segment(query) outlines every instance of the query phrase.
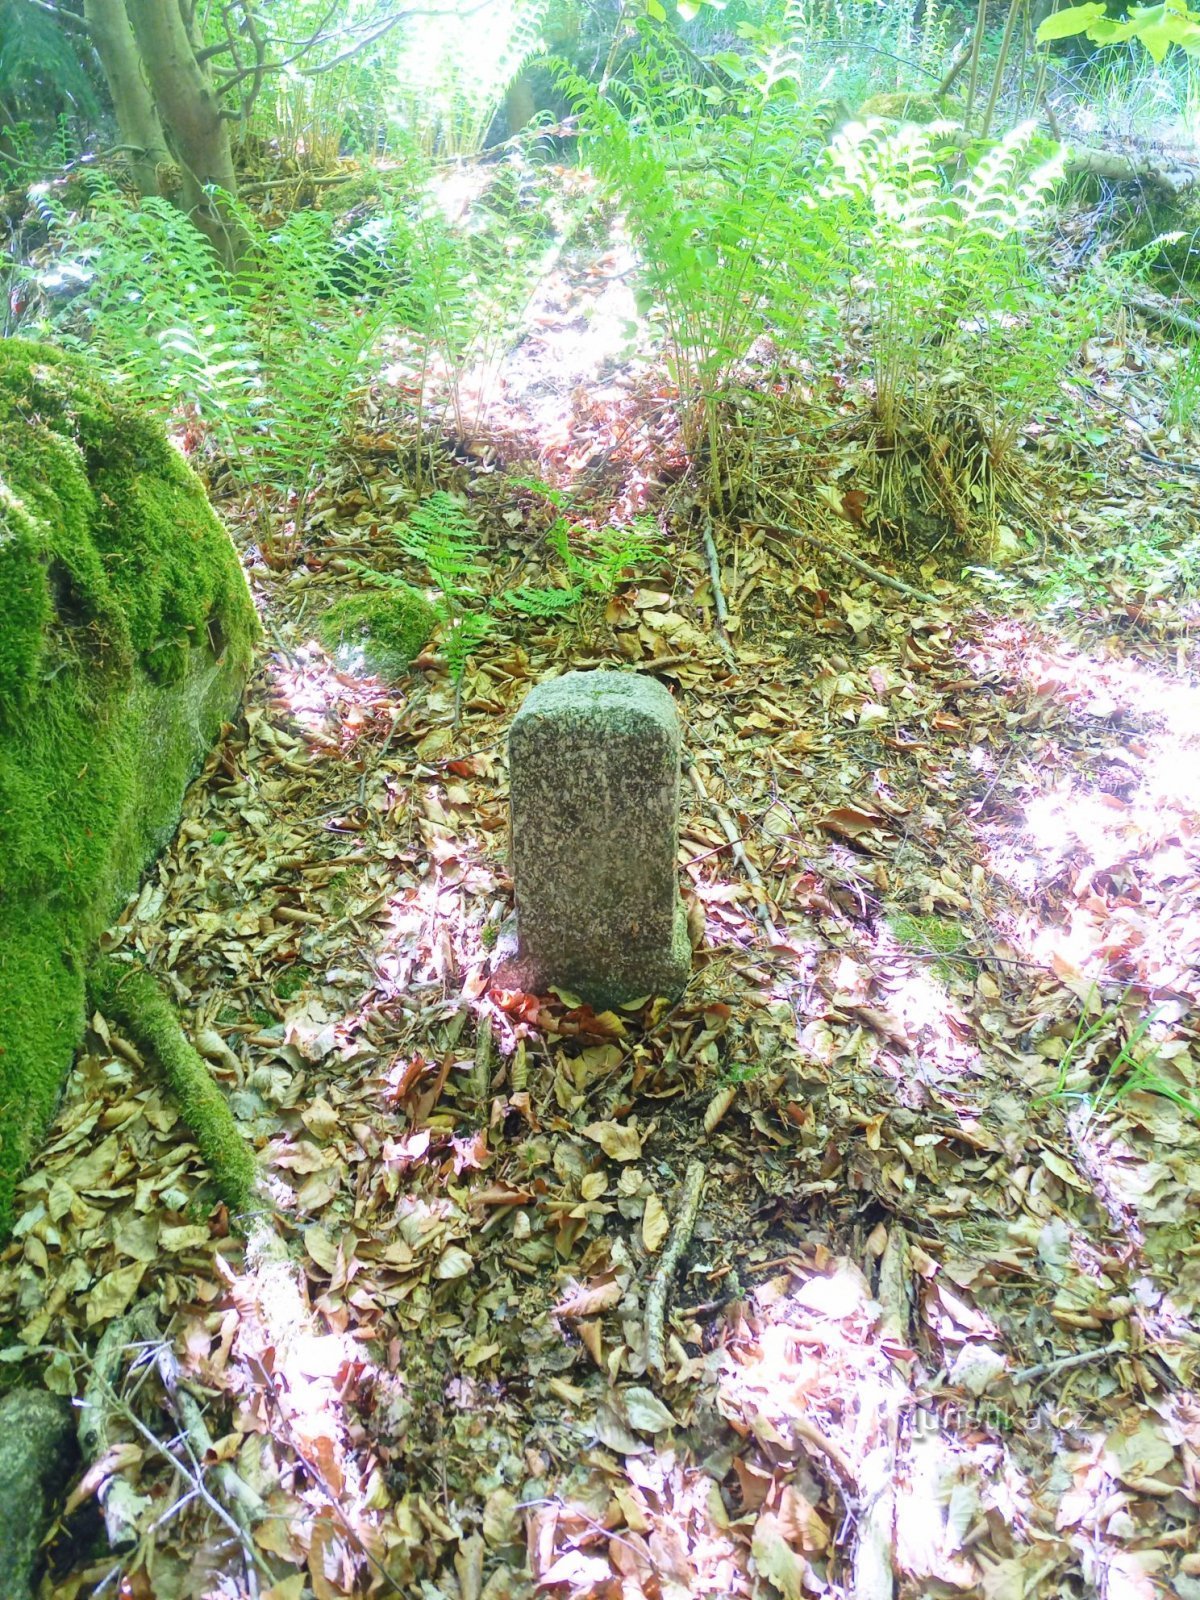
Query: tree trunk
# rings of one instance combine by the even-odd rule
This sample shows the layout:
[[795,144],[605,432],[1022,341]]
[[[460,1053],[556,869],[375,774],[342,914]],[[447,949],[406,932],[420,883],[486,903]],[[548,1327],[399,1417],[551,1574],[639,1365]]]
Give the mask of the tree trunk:
[[161,193],[157,169],[169,159],[163,128],[142,69],[142,63],[123,0],[84,0],[84,18],[97,52],[113,103],[121,138],[136,186],[143,197]]
[[235,264],[243,245],[240,228],[221,201],[204,192],[214,186],[232,197],[237,192],[228,124],[222,116],[214,84],[198,57],[178,0],[124,0],[158,111],[166,128],[183,175],[184,204],[198,227],[209,237],[227,265]]

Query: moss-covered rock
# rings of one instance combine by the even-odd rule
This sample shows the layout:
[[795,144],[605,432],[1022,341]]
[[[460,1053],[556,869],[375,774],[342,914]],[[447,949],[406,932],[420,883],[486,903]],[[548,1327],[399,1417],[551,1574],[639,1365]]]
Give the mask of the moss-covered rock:
[[7,1228],[13,1186],[45,1127],[83,1027],[85,960],[103,925],[175,828],[185,785],[240,696],[258,624],[235,551],[207,503],[200,483],[154,424],[121,402],[80,358],[21,341],[0,339],[0,1238]]
[[934,97],[904,92],[885,93],[873,95],[863,102],[859,109],[858,116],[863,119],[874,118],[927,125],[943,119],[946,115]]
[[356,594],[336,602],[320,618],[316,628],[320,639],[330,650],[358,657],[367,670],[387,679],[401,675],[432,635],[438,619],[435,610],[418,590],[396,582],[385,589]]

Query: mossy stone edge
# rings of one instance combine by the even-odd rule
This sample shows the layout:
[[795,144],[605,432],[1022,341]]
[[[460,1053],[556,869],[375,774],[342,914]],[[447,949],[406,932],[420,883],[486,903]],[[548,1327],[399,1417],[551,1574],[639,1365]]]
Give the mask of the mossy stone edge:
[[108,920],[176,829],[185,788],[240,699],[257,635],[257,617],[235,549],[208,504],[202,486],[154,422],[129,407],[80,357],[19,340],[0,340],[0,1239],[10,1230],[14,1188],[46,1129],[84,1027],[86,961]]

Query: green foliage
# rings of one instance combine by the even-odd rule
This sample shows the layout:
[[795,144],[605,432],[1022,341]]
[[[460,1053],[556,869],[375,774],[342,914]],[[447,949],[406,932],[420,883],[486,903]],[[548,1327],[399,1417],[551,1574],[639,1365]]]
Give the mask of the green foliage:
[[1142,603],[1170,594],[1186,596],[1200,594],[1200,536],[1181,536],[1177,520],[1166,507],[1149,506],[1142,527],[1132,534],[1123,525],[1093,548],[1084,547],[1057,554],[1052,569],[1036,589],[1036,599],[1050,617],[1065,617],[1077,614],[1081,603],[1101,607],[1124,595]]
[[932,963],[933,972],[944,981],[948,981],[956,969],[961,970],[963,963],[956,963],[950,958],[963,952],[965,945],[964,932],[955,925],[934,914],[918,915],[898,911],[887,914],[887,924],[898,943],[913,954],[935,958]]
[[[662,560],[662,542],[653,516],[637,516],[629,528],[605,527],[594,535],[560,515],[545,535],[546,545],[555,553],[564,568],[566,581],[556,588],[521,586],[504,592],[504,604],[528,616],[544,619],[562,615],[578,606],[587,595],[610,596],[628,568]],[[560,506],[564,503],[560,494],[536,479],[514,479],[513,486],[528,489]]]
[[938,126],[851,124],[834,138],[823,197],[835,203],[843,225],[848,256],[868,298],[877,415],[886,438],[923,414],[932,394],[967,380],[983,395],[993,456],[1001,456],[1036,408],[1055,395],[1067,358],[1074,352],[1083,331],[1072,316],[1047,316],[1051,298],[1028,247],[1063,167],[1059,151],[1027,170],[1034,129],[1027,124],[988,147],[955,176],[954,156]]
[[585,202],[565,199],[551,177],[533,168],[519,151],[504,162],[471,175],[449,173],[425,183],[411,209],[410,280],[403,304],[403,321],[413,334],[422,390],[422,416],[439,385],[445,394],[445,413],[459,439],[467,439],[474,429],[499,364],[511,344],[539,280],[577,227]]
[[452,13],[414,14],[403,28],[402,50],[396,62],[391,115],[403,139],[415,142],[428,156],[471,157],[479,153],[490,125],[510,84],[544,48],[543,32],[551,0],[493,0],[482,17],[471,23]]
[[[1055,1085],[1037,1104],[1052,1102],[1076,1103],[1083,1108],[1086,1124],[1097,1115],[1114,1109],[1128,1094],[1145,1093],[1167,1100],[1200,1122],[1200,1102],[1159,1069],[1160,1049],[1147,1042],[1158,1011],[1130,1019],[1125,1014],[1128,990],[1114,1006],[1100,1007],[1094,987],[1060,1058]],[[1098,1066],[1100,1055],[1115,1035],[1119,1046],[1100,1076]]]
[[41,201],[45,218],[65,246],[64,263],[76,265],[90,282],[55,327],[61,341],[79,343],[82,335],[125,375],[138,399],[163,415],[185,411],[205,424],[241,489],[259,502],[268,559],[287,559],[303,532],[307,502],[321,469],[337,445],[367,376],[366,362],[384,330],[406,329],[420,384],[418,426],[425,426],[427,389],[441,378],[459,435],[471,426],[461,387],[467,371],[490,371],[524,311],[548,247],[539,190],[526,194],[527,174],[514,162],[488,173],[485,195],[449,219],[430,183],[423,181],[410,205],[388,200],[369,222],[347,232],[325,211],[300,209],[270,229],[248,207],[231,204],[250,246],[234,277],[227,273],[190,221],[166,201],[151,198],[135,208],[112,185],[98,184],[87,214],[77,218],[49,193]]
[[97,117],[99,108],[94,88],[80,61],[80,52],[73,47],[69,32],[55,18],[51,8],[42,6],[37,0],[0,0],[0,122],[16,122],[23,116],[54,119],[69,106],[88,118]]
[[1085,3],[1055,12],[1039,25],[1036,38],[1042,43],[1082,34],[1099,45],[1119,44],[1135,39],[1143,45],[1156,63],[1162,63],[1173,46],[1189,54],[1200,54],[1200,13],[1191,10],[1183,0],[1165,0],[1154,6],[1132,6],[1123,18],[1111,17],[1103,0],[1089,0]]
[[274,981],[273,992],[278,999],[285,1001],[292,999],[311,983],[313,975],[311,969],[302,963],[295,963],[284,970]]
[[392,579],[384,592],[352,595],[337,601],[320,617],[317,627],[319,638],[333,651],[355,651],[369,670],[386,678],[395,678],[402,674],[430,637],[438,620],[438,615],[421,593]]
[[[562,563],[566,580],[561,586],[544,588],[520,586],[490,597],[484,594],[487,571],[478,526],[460,501],[440,490],[426,497],[394,534],[401,551],[422,565],[440,593],[433,609],[443,626],[442,649],[453,681],[460,687],[468,660],[496,629],[498,613],[508,610],[539,619],[556,618],[576,608],[588,594],[610,595],[629,566],[661,558],[662,545],[651,517],[638,518],[629,529],[606,528],[591,537],[560,516],[546,535],[546,542]],[[353,568],[366,583],[407,600],[415,593],[402,579],[355,562]],[[516,479],[514,484],[561,502],[556,492],[535,480]],[[340,601],[337,607],[353,608],[361,599]]]
[[151,420],[123,406],[78,358],[12,339],[0,343],[0,868],[0,1230],[6,1226],[12,1183],[48,1118],[83,1024],[83,969],[88,947],[174,825],[188,778],[237,697],[256,632],[254,612],[234,550],[213,516],[197,481]]
[[492,631],[492,619],[481,594],[480,584],[485,574],[481,559],[483,549],[477,527],[458,501],[444,491],[437,491],[426,498],[396,532],[397,543],[404,552],[424,566],[441,594],[435,607],[444,627],[443,649],[453,682],[460,686],[469,657]]
[[754,336],[765,328],[769,305],[799,335],[817,308],[817,291],[829,288],[828,266],[835,241],[826,231],[823,213],[806,207],[819,146],[815,113],[786,69],[772,62],[730,84],[694,80],[692,64],[670,42],[647,31],[625,79],[604,92],[564,65],[557,75],[580,115],[585,154],[625,210],[640,252],[640,271],[648,302],[662,319],[669,358],[680,391],[686,438],[693,449],[703,440],[716,449],[715,405]]
[[781,57],[799,81],[821,86],[821,92],[835,94],[843,104],[858,107],[867,96],[882,92],[931,92],[943,75],[949,53],[962,33],[962,16],[954,7],[934,0],[914,5],[908,0],[788,0],[784,5],[743,7],[745,14],[737,23],[736,33],[759,54]]
[[1166,420],[1170,426],[1188,430],[1200,423],[1200,342],[1193,342],[1182,349],[1171,372],[1168,387]]
[[278,228],[269,229],[245,206],[235,210],[250,247],[232,278],[185,216],[166,201],[151,197],[135,209],[113,186],[100,185],[84,218],[72,218],[49,196],[42,205],[75,259],[93,274],[90,287],[69,312],[72,326],[83,313],[95,347],[126,376],[140,401],[166,415],[185,407],[207,424],[242,489],[256,496],[264,513],[272,497],[291,506],[297,538],[318,467],[336,445],[364,376],[363,362],[407,290],[386,251],[365,250],[353,256],[355,286],[350,293],[338,287],[354,243],[338,236],[334,217],[319,211],[294,211]]

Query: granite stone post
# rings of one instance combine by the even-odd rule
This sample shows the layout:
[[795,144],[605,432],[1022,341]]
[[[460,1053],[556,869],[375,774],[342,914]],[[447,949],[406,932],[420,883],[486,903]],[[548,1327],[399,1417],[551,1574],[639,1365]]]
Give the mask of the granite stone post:
[[539,994],[559,986],[600,1010],[654,994],[674,997],[684,988],[690,967],[690,946],[677,877],[680,752],[680,728],[672,697],[659,682],[630,671],[571,672],[539,684],[527,695],[509,731],[511,866],[515,884],[516,918],[499,951],[495,983]]

